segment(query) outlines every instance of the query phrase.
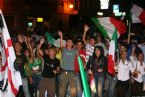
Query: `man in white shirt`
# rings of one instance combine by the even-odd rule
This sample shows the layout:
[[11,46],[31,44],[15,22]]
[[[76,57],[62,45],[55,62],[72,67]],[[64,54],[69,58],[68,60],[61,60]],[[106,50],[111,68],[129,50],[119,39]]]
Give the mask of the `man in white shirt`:
[[127,60],[127,51],[123,51],[121,55],[121,59],[119,63],[117,69],[118,67],[118,72],[117,76],[118,80],[116,85],[117,89],[117,97],[125,97],[125,95],[129,87],[129,81],[130,83],[129,79],[130,81],[130,75],[134,70],[131,62]]

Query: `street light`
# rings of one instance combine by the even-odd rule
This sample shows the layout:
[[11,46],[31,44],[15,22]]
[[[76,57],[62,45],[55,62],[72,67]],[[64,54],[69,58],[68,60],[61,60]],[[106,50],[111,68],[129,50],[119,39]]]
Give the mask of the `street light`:
[[73,4],[69,4],[69,8],[71,9],[75,6]]

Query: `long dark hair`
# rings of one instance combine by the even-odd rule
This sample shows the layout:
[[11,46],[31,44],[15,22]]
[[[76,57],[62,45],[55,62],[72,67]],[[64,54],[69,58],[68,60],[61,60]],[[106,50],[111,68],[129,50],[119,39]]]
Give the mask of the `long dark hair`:
[[[93,57],[93,58],[97,59],[95,58],[99,59],[96,61],[100,61],[100,59],[104,58],[104,51],[103,47],[99,46],[96,46],[94,50]],[[100,55],[101,56],[97,57],[95,51],[96,53],[96,49],[100,50]]]

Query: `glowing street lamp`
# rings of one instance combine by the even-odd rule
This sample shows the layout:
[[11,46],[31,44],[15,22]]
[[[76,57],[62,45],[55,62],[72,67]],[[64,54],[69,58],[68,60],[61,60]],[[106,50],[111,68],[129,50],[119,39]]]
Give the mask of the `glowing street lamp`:
[[75,6],[73,4],[69,4],[69,8],[71,9]]

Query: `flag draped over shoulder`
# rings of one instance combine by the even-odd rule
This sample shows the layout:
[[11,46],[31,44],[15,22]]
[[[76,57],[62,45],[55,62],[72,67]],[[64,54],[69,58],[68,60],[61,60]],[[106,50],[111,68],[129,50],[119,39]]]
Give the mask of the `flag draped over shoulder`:
[[134,4],[131,9],[132,19],[132,23],[139,23],[142,22],[145,26],[145,10],[138,6]]
[[15,55],[14,49],[12,45],[12,41],[9,34],[4,17],[1,10],[0,11],[0,24],[1,40],[1,48],[2,62],[2,66],[0,66],[0,79],[1,83],[0,84],[1,84],[0,93],[0,97],[15,97],[17,94],[19,90],[19,86],[22,85],[22,81],[21,78],[20,73],[19,71],[15,71],[14,66],[14,62],[16,58]]
[[118,38],[122,33],[123,35],[126,31],[126,27],[125,23],[124,23],[121,21],[111,17],[103,17],[101,18],[92,18],[92,20],[97,27],[105,38],[113,39],[112,38],[114,31],[114,29],[117,29]]

